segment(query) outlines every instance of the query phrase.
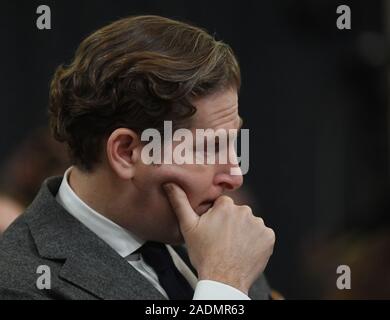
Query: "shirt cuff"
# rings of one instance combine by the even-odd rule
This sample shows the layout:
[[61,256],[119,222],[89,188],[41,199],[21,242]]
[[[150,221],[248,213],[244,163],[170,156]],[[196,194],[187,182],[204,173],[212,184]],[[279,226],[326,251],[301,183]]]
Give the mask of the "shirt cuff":
[[200,280],[197,284],[195,290],[193,300],[252,300],[248,296],[239,290],[233,287],[223,283],[211,280]]

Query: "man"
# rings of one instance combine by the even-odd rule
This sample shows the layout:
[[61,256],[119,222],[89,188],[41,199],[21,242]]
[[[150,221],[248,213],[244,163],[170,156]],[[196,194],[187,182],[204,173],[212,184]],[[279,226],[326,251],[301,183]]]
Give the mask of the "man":
[[[0,246],[0,298],[81,299],[267,299],[270,293],[262,274],[272,253],[275,238],[273,231],[265,226],[261,218],[255,217],[248,206],[237,206],[223,192],[240,188],[243,179],[241,174],[231,175],[231,168],[237,169],[237,162],[188,164],[167,163],[147,164],[142,154],[145,143],[141,138],[143,131],[150,128],[162,130],[165,120],[172,122],[174,128],[225,130],[237,130],[240,126],[237,92],[240,86],[239,66],[229,46],[215,39],[202,30],[184,23],[156,16],[136,16],[117,21],[95,32],[82,42],[69,66],[60,66],[53,77],[50,92],[50,122],[55,137],[68,145],[73,164],[62,177],[51,178],[45,181],[35,200],[22,216],[6,231]],[[177,145],[175,141],[164,141],[162,148],[165,152],[169,143]],[[229,147],[229,155],[237,156]]]

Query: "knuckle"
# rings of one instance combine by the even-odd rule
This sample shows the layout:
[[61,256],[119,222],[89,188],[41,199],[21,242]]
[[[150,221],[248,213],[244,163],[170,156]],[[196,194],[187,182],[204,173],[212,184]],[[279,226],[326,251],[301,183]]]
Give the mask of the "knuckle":
[[260,228],[260,231],[261,229],[263,233],[264,231],[264,227],[265,227],[263,219],[261,217],[253,216],[253,219],[256,226]]
[[252,209],[247,205],[242,205],[241,207],[240,205],[241,212],[252,215],[253,213],[252,214]]
[[264,224],[264,220],[260,217],[256,217],[256,221],[262,226],[266,225]]
[[275,243],[276,237],[274,230],[270,228],[267,228],[267,234],[269,238],[272,243]]
[[233,204],[233,200],[229,197],[225,195],[223,195],[219,197],[216,201],[219,205],[225,205],[225,206]]

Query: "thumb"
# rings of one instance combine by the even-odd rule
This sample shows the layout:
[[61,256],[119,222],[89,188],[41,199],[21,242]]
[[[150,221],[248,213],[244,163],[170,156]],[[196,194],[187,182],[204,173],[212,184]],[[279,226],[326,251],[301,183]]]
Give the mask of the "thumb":
[[188,198],[186,194],[180,187],[175,184],[171,183],[163,184],[163,187],[166,193],[171,206],[177,217],[180,225],[180,228],[183,234],[190,230],[196,226],[199,220],[199,216],[195,213],[190,204]]

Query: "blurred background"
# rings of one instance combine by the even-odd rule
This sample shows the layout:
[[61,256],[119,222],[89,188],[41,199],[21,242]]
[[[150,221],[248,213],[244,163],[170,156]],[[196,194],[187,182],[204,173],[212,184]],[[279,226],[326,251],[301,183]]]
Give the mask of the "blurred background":
[[[136,14],[156,14],[191,22],[206,29],[232,46],[241,64],[243,81],[240,97],[241,115],[250,131],[250,169],[245,178],[245,188],[238,197],[250,203],[276,233],[277,241],[274,252],[266,271],[271,286],[288,299],[357,299],[390,298],[390,169],[389,148],[390,144],[389,85],[390,1],[276,0],[251,1],[203,0],[192,1],[166,0],[15,1],[3,0],[0,5],[1,68],[0,85],[1,94],[0,127],[0,220],[11,217],[29,203],[45,177],[62,173],[69,164],[62,146],[51,140],[47,131],[47,103],[49,82],[57,64],[69,62],[81,39],[96,29],[121,17]],[[36,8],[42,4],[50,5],[52,30],[36,29]],[[338,30],[336,8],[343,4],[351,6],[352,30]],[[338,265],[350,265],[352,290],[339,290],[336,286]]]

